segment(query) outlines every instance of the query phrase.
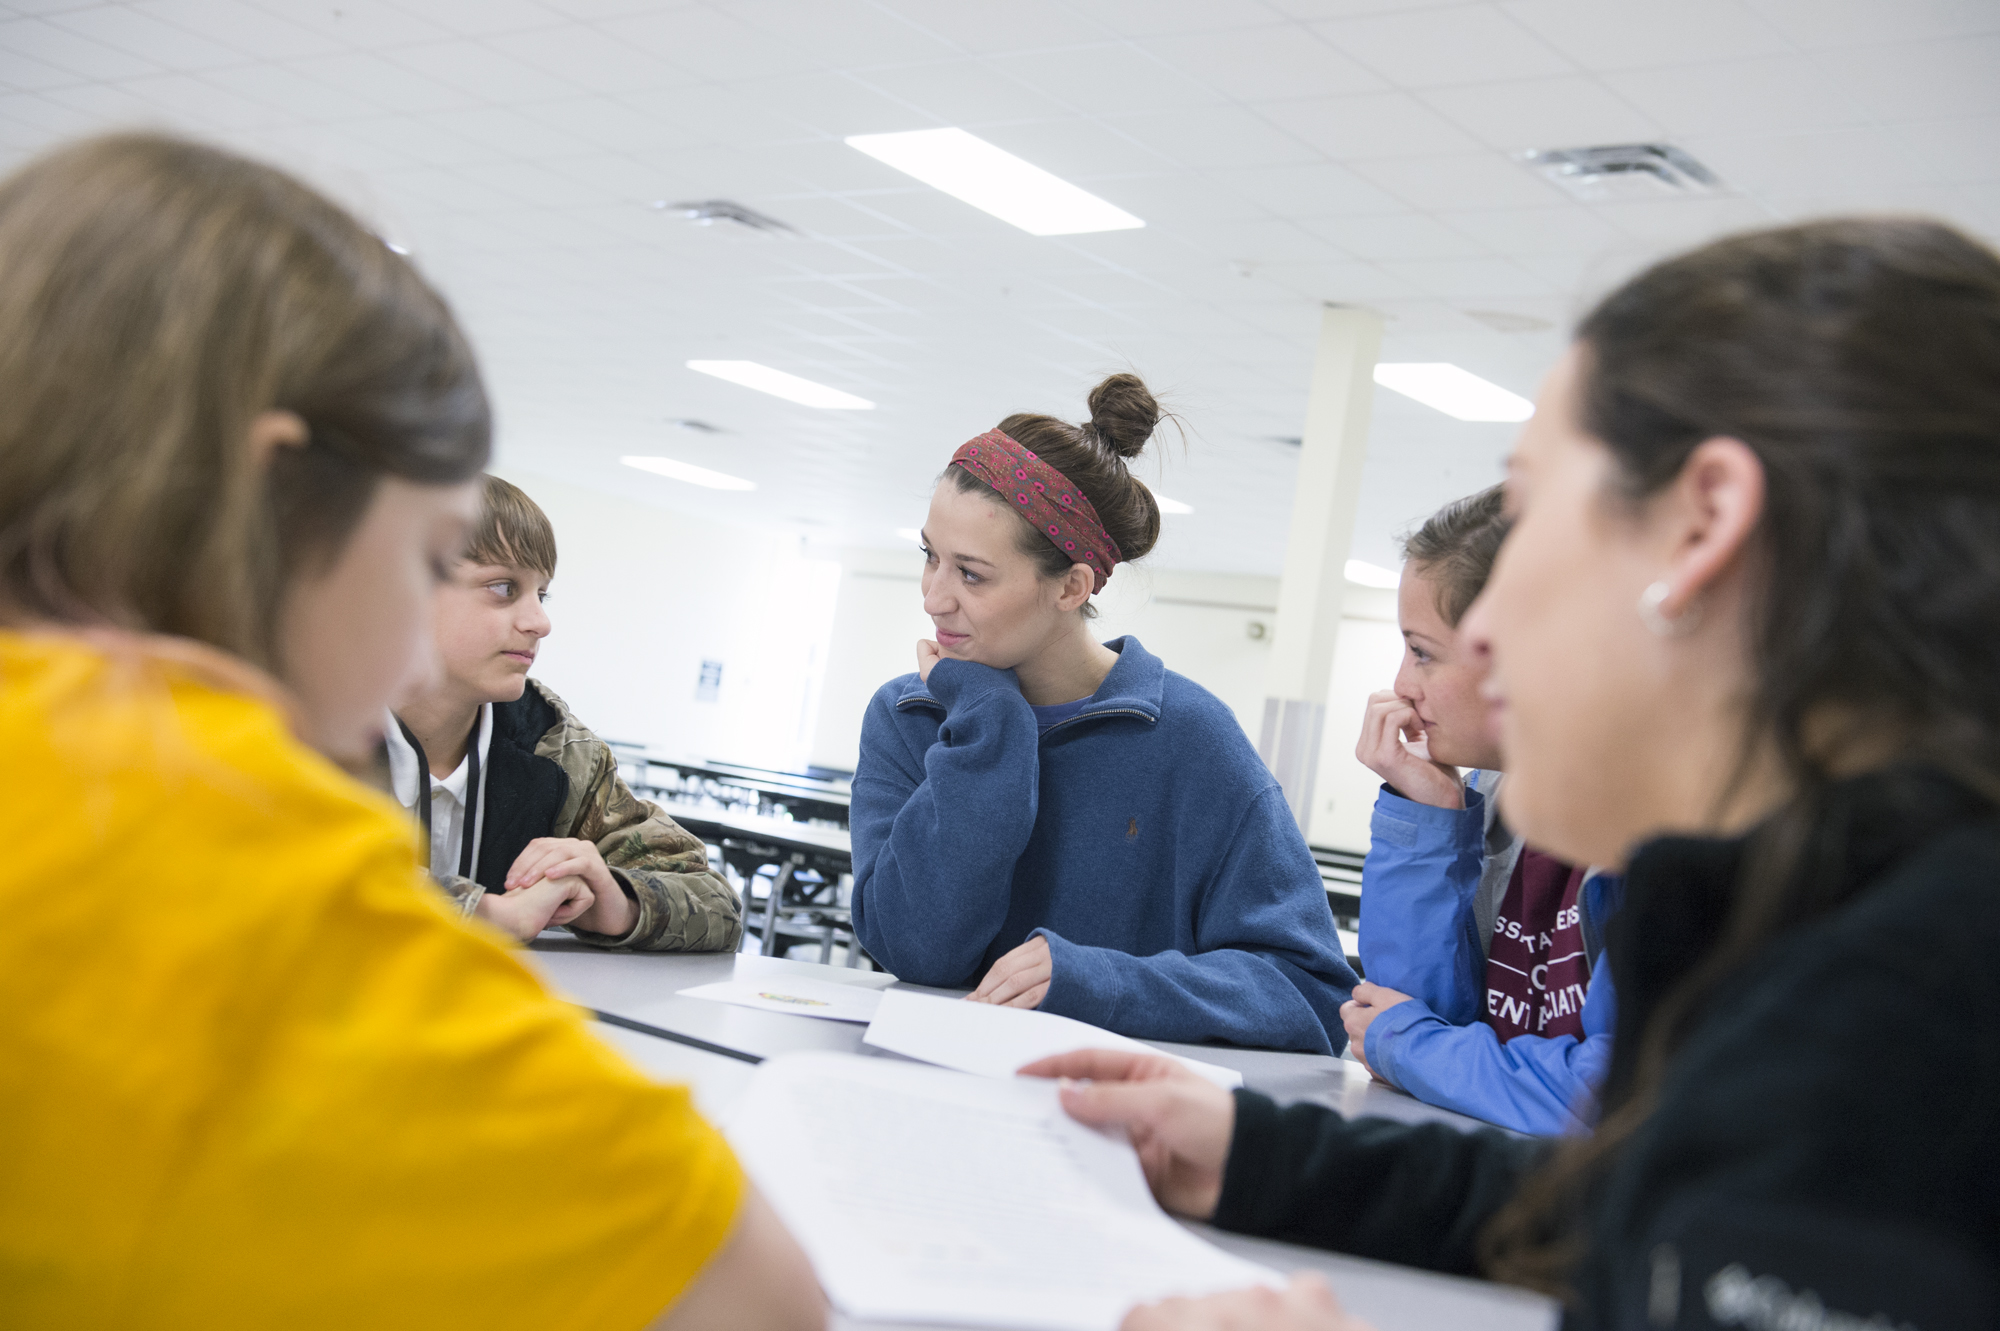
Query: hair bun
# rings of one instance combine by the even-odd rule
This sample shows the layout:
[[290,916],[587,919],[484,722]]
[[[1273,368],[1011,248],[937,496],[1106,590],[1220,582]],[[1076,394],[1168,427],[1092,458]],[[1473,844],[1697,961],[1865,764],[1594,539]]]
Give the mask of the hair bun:
[[1107,377],[1090,392],[1087,403],[1091,416],[1087,426],[1113,453],[1125,459],[1141,454],[1163,414],[1154,396],[1138,376],[1126,372]]

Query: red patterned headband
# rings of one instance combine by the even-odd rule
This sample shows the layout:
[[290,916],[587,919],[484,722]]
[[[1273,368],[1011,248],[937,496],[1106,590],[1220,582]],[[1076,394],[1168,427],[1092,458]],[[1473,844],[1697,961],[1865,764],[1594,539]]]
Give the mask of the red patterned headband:
[[961,445],[950,461],[988,483],[1074,563],[1086,564],[1095,572],[1093,594],[1102,590],[1114,565],[1123,559],[1118,547],[1104,528],[1090,500],[1060,472],[997,428]]

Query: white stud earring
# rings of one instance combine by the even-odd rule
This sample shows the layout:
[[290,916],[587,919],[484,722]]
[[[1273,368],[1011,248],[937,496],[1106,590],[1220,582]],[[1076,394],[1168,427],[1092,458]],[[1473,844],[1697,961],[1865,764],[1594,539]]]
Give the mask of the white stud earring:
[[1655,580],[1641,592],[1637,602],[1637,613],[1648,630],[1660,637],[1681,637],[1690,633],[1699,625],[1701,617],[1698,602],[1690,601],[1677,616],[1668,616],[1660,609],[1672,590],[1666,580]]

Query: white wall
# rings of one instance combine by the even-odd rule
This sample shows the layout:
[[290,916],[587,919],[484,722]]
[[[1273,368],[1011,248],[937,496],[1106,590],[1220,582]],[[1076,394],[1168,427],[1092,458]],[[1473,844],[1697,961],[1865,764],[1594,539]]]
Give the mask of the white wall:
[[[549,608],[555,626],[535,670],[597,732],[689,758],[715,758],[769,766],[853,769],[865,706],[881,683],[914,669],[914,643],[931,630],[921,608],[920,552],[814,546],[774,533],[668,512],[535,473],[504,471],[545,508],[556,528],[560,559]],[[1141,565],[1120,568],[1100,598],[1099,638],[1134,634],[1171,667],[1207,688],[1230,706],[1254,742],[1261,723],[1277,579],[1150,570]],[[1330,692],[1310,836],[1313,843],[1364,850],[1377,779],[1352,758],[1365,697],[1391,681],[1401,652],[1392,593],[1350,587]],[[718,699],[699,702],[696,691],[703,660],[724,663]]]

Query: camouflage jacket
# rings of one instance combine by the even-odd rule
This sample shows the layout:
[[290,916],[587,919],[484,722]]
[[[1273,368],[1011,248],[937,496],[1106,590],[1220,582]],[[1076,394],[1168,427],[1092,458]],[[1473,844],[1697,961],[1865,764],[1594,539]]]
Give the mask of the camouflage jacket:
[[438,874],[437,881],[470,915],[486,890],[497,890],[520,852],[538,837],[570,837],[594,842],[612,875],[637,903],[639,915],[634,927],[621,938],[572,928],[577,937],[600,946],[669,952],[734,951],[743,936],[743,903],[725,880],[709,869],[705,844],[671,819],[659,806],[636,797],[620,776],[612,750],[576,718],[552,690],[531,677],[520,701],[492,705],[494,730],[483,784],[485,812],[474,879]]

